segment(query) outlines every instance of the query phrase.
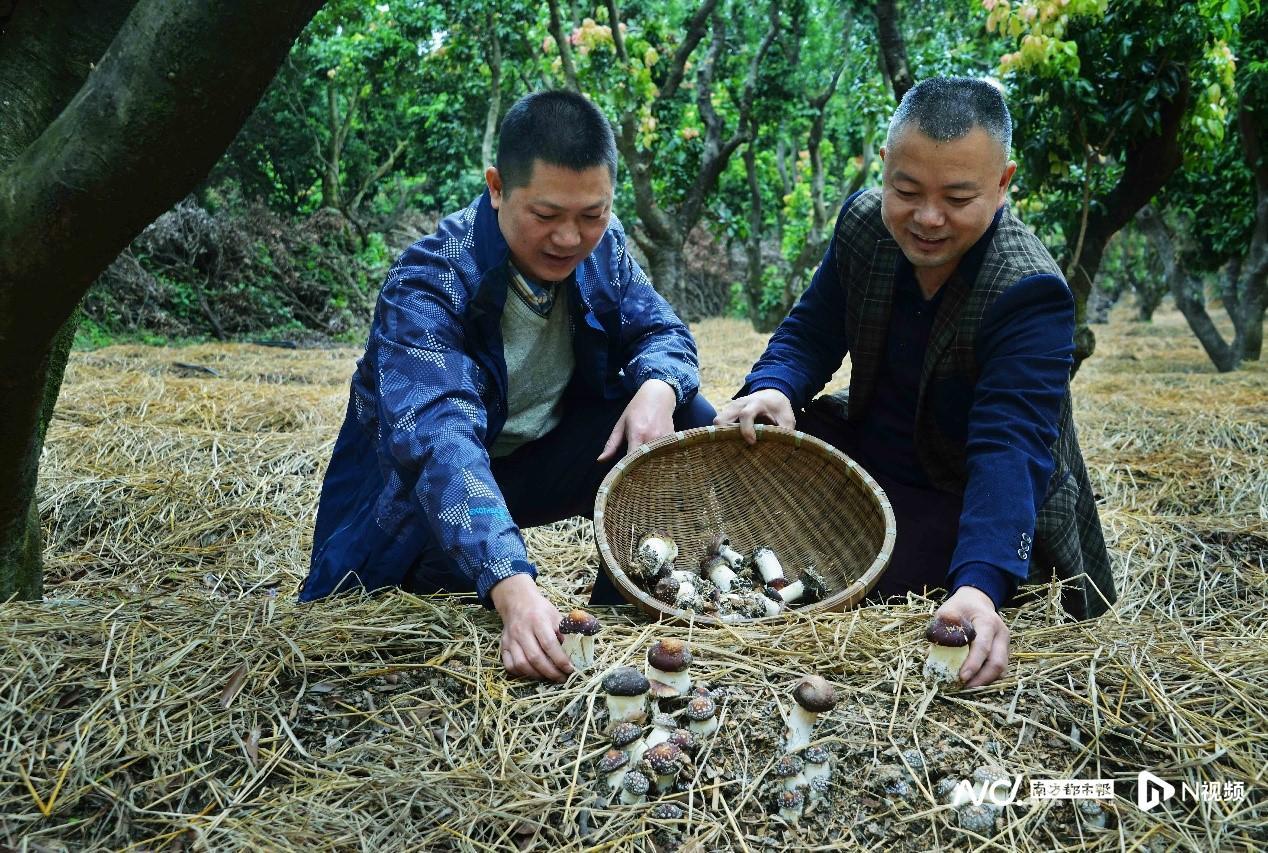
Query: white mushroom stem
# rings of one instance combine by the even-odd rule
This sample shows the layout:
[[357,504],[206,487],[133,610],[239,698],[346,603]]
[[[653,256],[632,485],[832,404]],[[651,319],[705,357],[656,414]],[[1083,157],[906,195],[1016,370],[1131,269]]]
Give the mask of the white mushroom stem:
[[790,807],[781,805],[779,812],[780,817],[791,824],[796,824],[801,815],[802,811],[801,807]]
[[818,763],[806,762],[803,771],[808,784],[812,784],[818,779],[830,780],[831,770],[828,763]]
[[716,715],[699,721],[691,720],[688,724],[688,730],[698,737],[707,737],[717,730],[718,726]]
[[622,783],[620,800],[621,804],[630,805],[640,804],[646,801],[646,792],[640,793],[636,793],[631,790]]
[[804,595],[806,590],[804,582],[800,579],[789,584],[777,592],[786,604],[792,604],[801,599]]
[[784,789],[791,791],[804,786],[808,785],[809,781],[803,771],[792,776],[785,778],[783,782]]
[[773,580],[784,577],[784,571],[774,552],[767,548],[758,548],[753,555],[753,560],[764,583],[768,584]]
[[819,716],[817,712],[807,711],[798,704],[794,703],[788,719],[788,729],[785,747],[785,753],[795,753],[809,745],[815,724]]
[[690,601],[695,598],[697,594],[695,586],[689,581],[681,582],[675,597],[675,604],[681,604],[684,602]]
[[643,540],[639,547],[638,556],[645,571],[646,576],[650,577],[658,572],[663,565],[677,557],[677,547],[673,541],[653,536]]
[[726,594],[731,592],[733,584],[737,577],[737,575],[731,566],[723,561],[716,561],[710,565],[707,575],[708,579],[715,584],[722,593]]
[[645,740],[645,744],[644,751],[669,740],[673,730],[668,730],[660,726],[654,726],[651,732]]
[[624,775],[627,771],[627,766],[622,766],[608,773],[606,781],[611,790],[615,791],[621,787]]
[[734,549],[729,545],[723,545],[718,551],[718,555],[728,562],[733,569],[738,569],[741,565],[743,561],[743,555]]
[[924,678],[940,683],[949,684],[959,682],[959,671],[969,654],[971,647],[971,642],[961,646],[947,646],[931,642],[928,657],[924,666],[923,672]]
[[645,738],[640,738],[626,747],[630,760],[630,766],[636,766],[642,759],[649,746]]
[[778,615],[782,610],[781,606],[776,602],[762,593],[757,593],[756,596],[760,601],[761,605],[764,609],[764,615],[769,617]]
[[574,667],[579,670],[586,669],[594,665],[594,656],[595,636],[578,633],[565,633],[562,645],[564,651],[569,657]]
[[650,680],[658,681],[675,689],[684,696],[690,692],[692,684],[688,668],[675,672],[663,671],[648,663],[647,676]]
[[606,694],[606,702],[610,726],[623,722],[643,722],[646,718],[645,694],[630,696],[619,696],[611,694]]

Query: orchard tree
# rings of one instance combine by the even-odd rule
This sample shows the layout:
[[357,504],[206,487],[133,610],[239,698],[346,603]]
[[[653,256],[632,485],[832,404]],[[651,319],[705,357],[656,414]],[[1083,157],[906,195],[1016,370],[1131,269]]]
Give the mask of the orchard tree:
[[1043,0],[982,0],[989,29],[1013,40],[1017,48],[999,61],[1015,124],[1015,156],[1020,162],[1017,181],[1025,218],[1060,248],[1057,259],[1074,292],[1076,304],[1076,367],[1094,351],[1095,338],[1087,323],[1088,300],[1109,239],[1133,219],[1181,166],[1186,145],[1210,148],[1222,136],[1230,93],[1223,83],[1233,61],[1226,42],[1240,14],[1237,0],[1193,3],[1186,0]]
[[0,496],[0,598],[38,598],[42,592],[41,535],[34,494],[43,439],[60,386],[73,329],[71,318],[86,289],[146,225],[195,187],[227,147],[286,56],[296,36],[321,3],[317,0],[232,0],[174,3],[159,0],[103,0],[90,4],[68,0],[4,5],[0,18],[0,216]]

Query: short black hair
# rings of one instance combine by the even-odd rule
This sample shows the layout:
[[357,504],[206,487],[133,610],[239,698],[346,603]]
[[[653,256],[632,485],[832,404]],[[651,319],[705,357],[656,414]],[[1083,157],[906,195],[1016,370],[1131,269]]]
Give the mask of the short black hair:
[[582,95],[568,90],[549,90],[526,95],[515,102],[507,112],[501,125],[496,164],[505,193],[530,182],[534,160],[540,160],[551,165],[581,171],[597,166],[606,166],[614,185],[616,180],[617,154],[611,125],[595,105]]
[[925,136],[936,141],[949,141],[963,137],[975,127],[980,127],[1000,144],[1006,159],[1011,151],[1012,122],[1002,91],[995,83],[982,79],[962,77],[925,79],[907,91],[891,120],[885,145],[890,148],[898,134],[912,121]]

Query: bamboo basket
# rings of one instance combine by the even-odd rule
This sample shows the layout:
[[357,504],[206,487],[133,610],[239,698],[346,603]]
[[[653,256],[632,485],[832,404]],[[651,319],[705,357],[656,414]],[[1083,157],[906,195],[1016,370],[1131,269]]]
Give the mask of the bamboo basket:
[[854,606],[874,587],[891,559],[896,530],[892,508],[882,489],[857,463],[825,442],[801,432],[757,424],[757,443],[750,446],[743,440],[738,426],[707,427],[674,433],[642,447],[625,457],[610,471],[597,492],[593,523],[602,566],[623,596],[652,618],[685,623],[722,624],[717,618],[677,608],[655,598],[626,573],[642,535],[657,528],[667,531],[679,546],[678,567],[696,569],[710,537],[724,530],[736,550],[746,554],[763,545],[774,549],[791,581],[797,579],[803,566],[814,565],[826,581],[827,593],[820,602],[797,608],[797,612],[840,611]]

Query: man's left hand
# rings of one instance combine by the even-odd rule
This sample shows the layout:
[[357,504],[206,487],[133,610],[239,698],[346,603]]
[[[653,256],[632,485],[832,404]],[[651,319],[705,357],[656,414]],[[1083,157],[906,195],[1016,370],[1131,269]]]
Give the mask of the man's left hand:
[[961,586],[940,607],[935,616],[949,617],[972,624],[976,634],[969,654],[959,672],[960,681],[967,687],[983,686],[992,683],[1005,673],[1009,658],[1009,630],[997,612],[991,598],[975,587]]
[[649,379],[643,383],[622,413],[597,460],[604,461],[615,458],[622,449],[627,453],[644,444],[674,432],[673,415],[677,400],[674,389],[666,382],[656,379]]

